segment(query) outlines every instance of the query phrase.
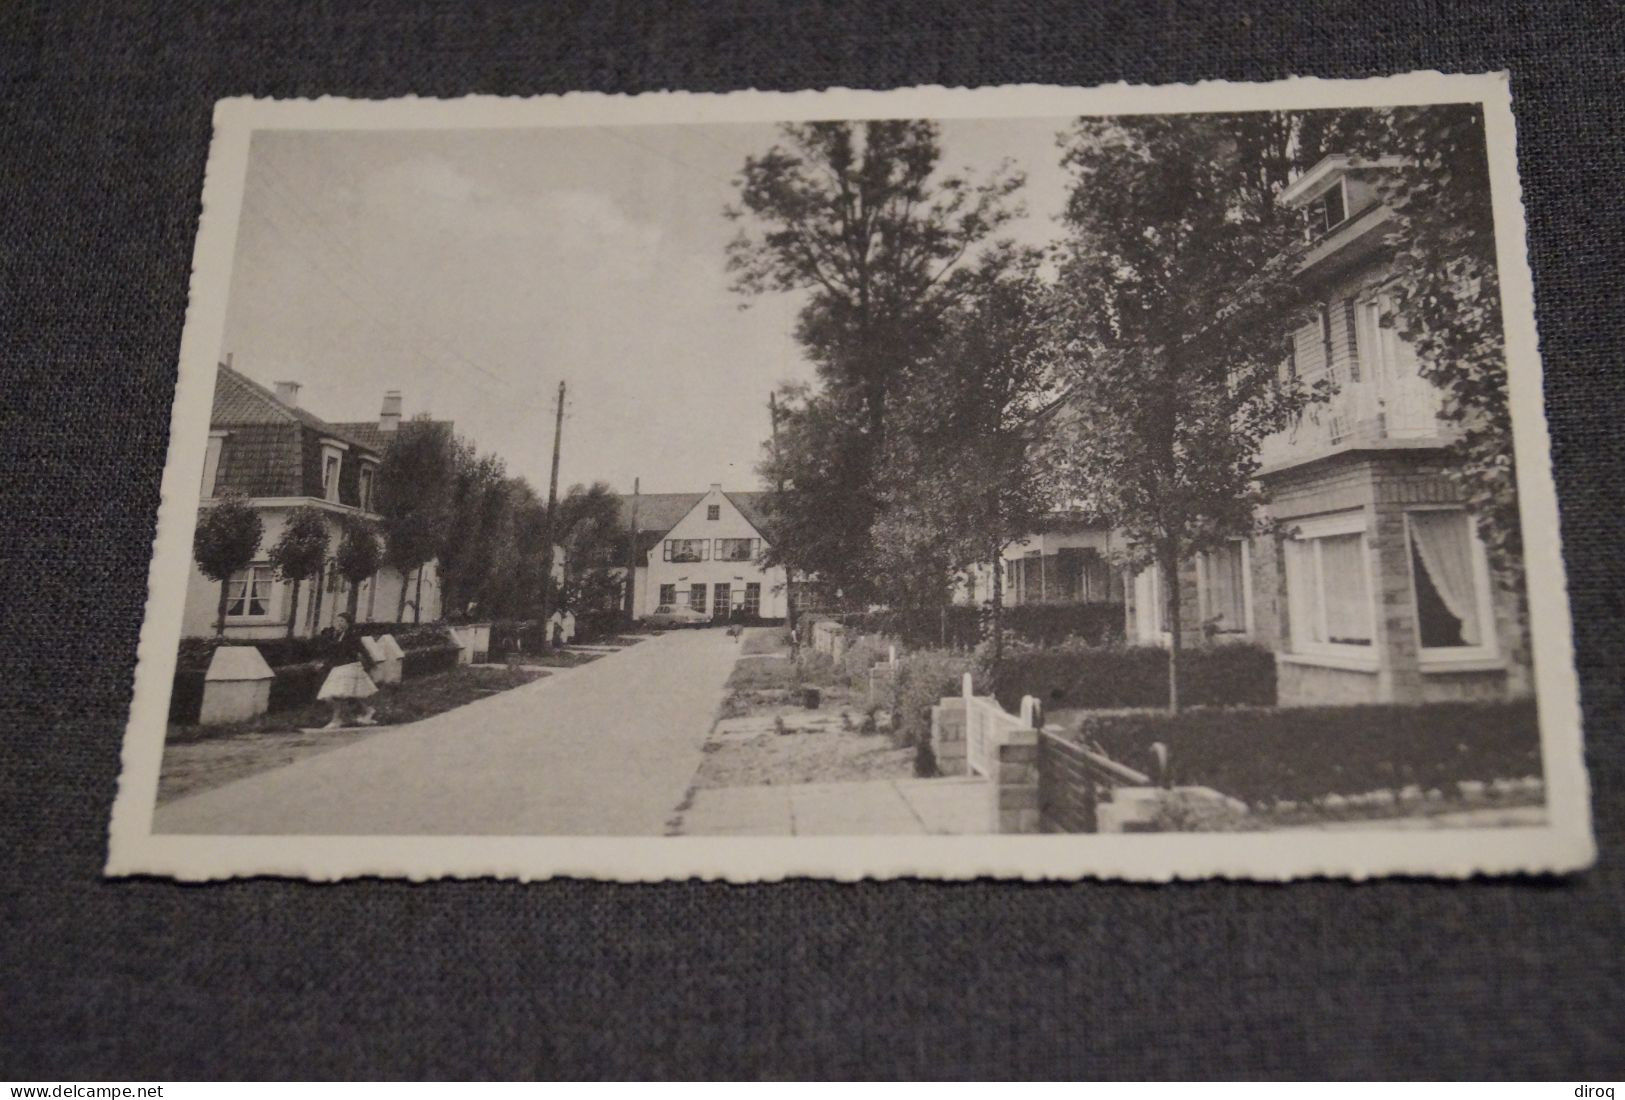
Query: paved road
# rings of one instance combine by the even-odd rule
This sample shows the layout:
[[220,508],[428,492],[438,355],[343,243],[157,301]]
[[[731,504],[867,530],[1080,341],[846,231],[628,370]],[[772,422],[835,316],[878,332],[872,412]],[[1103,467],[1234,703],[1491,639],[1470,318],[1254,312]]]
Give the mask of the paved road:
[[696,770],[739,645],[718,629],[659,635],[611,656],[449,712],[158,807],[154,828],[157,833],[284,835],[662,835]]

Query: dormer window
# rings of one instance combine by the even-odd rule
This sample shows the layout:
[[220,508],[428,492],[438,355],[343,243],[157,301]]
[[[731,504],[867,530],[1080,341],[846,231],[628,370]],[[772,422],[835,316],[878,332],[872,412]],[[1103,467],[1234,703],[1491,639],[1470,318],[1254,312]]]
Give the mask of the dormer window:
[[359,472],[359,505],[361,510],[369,512],[373,511],[373,495],[375,471],[375,466],[368,462],[362,462]]
[[202,497],[207,498],[215,496],[218,486],[218,477],[224,442],[227,433],[223,431],[211,431],[207,444],[202,482]]
[[321,488],[322,498],[328,502],[339,503],[343,452],[348,449],[346,445],[334,439],[323,439],[321,443]]
[[1339,178],[1331,187],[1306,205],[1305,209],[1307,237],[1311,240],[1326,234],[1346,220],[1347,210],[1346,179]]

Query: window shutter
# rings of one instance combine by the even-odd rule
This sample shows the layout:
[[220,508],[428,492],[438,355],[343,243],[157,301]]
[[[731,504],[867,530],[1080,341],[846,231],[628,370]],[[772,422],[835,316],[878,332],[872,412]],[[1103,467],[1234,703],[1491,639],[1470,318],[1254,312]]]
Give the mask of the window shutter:
[[1346,297],[1343,301],[1350,380],[1358,383],[1361,379],[1361,372],[1359,354],[1359,345],[1357,329],[1357,303],[1353,297]]

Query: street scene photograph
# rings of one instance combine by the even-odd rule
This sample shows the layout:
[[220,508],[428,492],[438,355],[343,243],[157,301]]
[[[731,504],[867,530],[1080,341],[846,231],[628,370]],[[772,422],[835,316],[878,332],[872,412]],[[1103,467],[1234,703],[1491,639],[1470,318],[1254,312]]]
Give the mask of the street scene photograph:
[[[1486,831],[1476,845],[1553,824],[1552,735],[1538,686],[1572,674],[1566,650],[1542,651],[1534,620],[1565,617],[1561,572],[1529,548],[1528,485],[1550,481],[1514,441],[1515,371],[1531,371],[1517,426],[1542,425],[1519,223],[1507,228],[1484,102],[1295,105],[1272,107],[1002,115],[635,121],[525,126],[268,126],[242,130],[240,198],[220,236],[222,313],[192,367],[197,420],[178,419],[170,473],[189,479],[170,529],[174,601],[148,606],[179,639],[142,667],[165,700],[148,807],[152,837],[831,838],[1227,836],[1350,850]],[[1578,767],[1578,727],[1561,731],[1562,767]],[[1509,301],[1529,339],[1510,350]]]

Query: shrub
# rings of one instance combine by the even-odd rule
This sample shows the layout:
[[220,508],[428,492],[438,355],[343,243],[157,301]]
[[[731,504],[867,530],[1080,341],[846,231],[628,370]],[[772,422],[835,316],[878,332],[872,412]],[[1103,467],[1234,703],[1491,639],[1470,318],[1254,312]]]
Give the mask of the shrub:
[[[803,645],[810,644],[812,623],[820,619],[835,619],[857,634],[872,634],[899,640],[915,648],[973,650],[988,634],[990,612],[985,606],[949,605],[940,608],[880,611],[834,615],[804,616],[797,626]],[[1119,603],[1058,604],[1022,604],[1004,609],[1000,620],[1007,636],[1036,645],[1053,646],[1075,640],[1093,646],[1123,641],[1125,624],[1124,607]]]
[[1100,746],[1113,759],[1155,775],[1153,743],[1168,747],[1169,778],[1173,784],[1207,786],[1256,806],[1283,800],[1312,801],[1334,794],[1351,795],[1414,786],[1455,795],[1457,782],[1541,776],[1538,729],[1533,701],[1267,708],[1201,708],[1174,714],[1152,710],[1087,713],[1067,739]]
[[870,669],[876,664],[883,662],[888,656],[888,643],[880,635],[868,634],[850,638],[839,663],[839,673],[850,686],[857,689],[867,689]]
[[[1071,645],[1059,648],[1007,653],[993,676],[994,693],[1004,708],[1014,712],[1025,694],[1035,696],[1046,709],[1107,709],[1167,706],[1168,650],[1156,646],[1102,647]],[[1273,653],[1264,647],[1244,644],[1224,644],[1182,650],[1182,702],[1191,705],[1273,705],[1276,700],[1276,667]]]
[[961,695],[963,674],[973,668],[970,656],[939,650],[912,653],[899,658],[899,666],[893,687],[892,724],[893,735],[901,745],[916,745],[930,739],[930,709],[944,697]]
[[272,712],[299,707],[314,701],[329,669],[329,665],[322,661],[284,665],[272,668],[276,675],[270,689],[269,708]]
[[402,665],[402,678],[411,678],[448,671],[456,667],[462,650],[457,644],[450,642],[439,645],[406,649]]

